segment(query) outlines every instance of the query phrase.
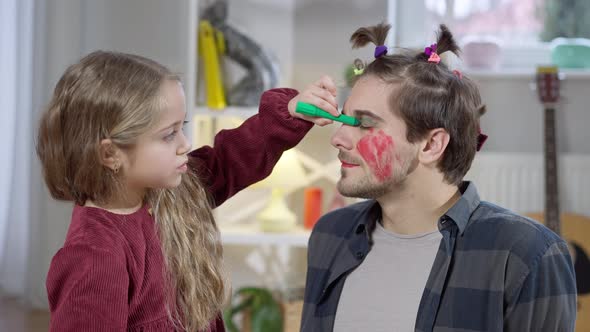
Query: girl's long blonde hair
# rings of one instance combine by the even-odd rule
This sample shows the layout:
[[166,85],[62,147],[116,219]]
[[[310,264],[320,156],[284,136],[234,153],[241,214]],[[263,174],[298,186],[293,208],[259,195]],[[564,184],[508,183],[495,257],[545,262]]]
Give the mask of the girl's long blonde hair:
[[[120,175],[101,165],[99,147],[101,140],[109,138],[118,148],[133,149],[139,136],[151,129],[158,119],[162,103],[160,89],[166,80],[178,80],[168,69],[152,60],[140,56],[121,53],[98,51],[88,55],[68,68],[57,84],[51,101],[40,122],[37,145],[37,152],[43,167],[44,178],[51,194],[56,199],[70,201],[82,206],[89,200],[105,205],[121,187]],[[212,214],[210,197],[198,178],[197,172],[193,169],[184,175],[179,186],[172,189],[157,189],[148,191],[145,201],[152,209],[157,226],[164,258],[170,319],[186,331],[205,330],[220,312],[227,297],[226,278],[222,268],[222,250],[219,233]]]

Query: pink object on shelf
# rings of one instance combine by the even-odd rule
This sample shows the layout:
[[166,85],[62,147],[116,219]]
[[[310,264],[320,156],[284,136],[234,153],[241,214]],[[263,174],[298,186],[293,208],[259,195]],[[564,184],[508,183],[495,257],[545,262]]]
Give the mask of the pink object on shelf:
[[487,39],[483,38],[481,39],[472,39],[464,42],[462,49],[462,57],[465,63],[469,68],[482,69],[495,69],[499,67],[501,58],[501,48],[498,42],[492,39]]

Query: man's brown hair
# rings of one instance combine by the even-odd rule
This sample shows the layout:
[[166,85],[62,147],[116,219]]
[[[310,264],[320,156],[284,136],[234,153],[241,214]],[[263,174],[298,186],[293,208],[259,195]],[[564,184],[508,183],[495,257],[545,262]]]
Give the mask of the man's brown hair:
[[[403,119],[407,127],[407,140],[411,143],[424,139],[431,129],[442,128],[450,134],[450,140],[438,165],[447,183],[459,184],[470,167],[477,149],[479,129],[479,117],[485,113],[485,107],[482,103],[478,88],[473,81],[457,72],[451,71],[444,62],[428,62],[429,55],[422,51],[414,51],[405,49],[395,53],[379,56],[365,67],[363,73],[356,77],[373,76],[395,86],[389,98],[391,110]],[[372,43],[377,46],[384,45],[390,25],[386,24],[379,24],[374,26],[360,28],[352,34],[350,40],[354,49]],[[440,25],[440,30],[437,35],[436,53],[453,52],[456,56],[460,51],[451,33],[445,25]]]

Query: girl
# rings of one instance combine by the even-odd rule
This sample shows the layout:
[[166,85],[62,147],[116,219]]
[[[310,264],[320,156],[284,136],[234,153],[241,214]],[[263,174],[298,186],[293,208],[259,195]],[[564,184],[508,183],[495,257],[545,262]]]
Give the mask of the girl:
[[[179,79],[163,66],[151,60],[135,55],[99,51],[85,57],[67,69],[57,84],[51,101],[40,122],[37,151],[49,191],[54,198],[75,203],[65,243],[52,260],[46,283],[51,314],[50,331],[224,331],[223,324],[219,317],[228,289],[223,271],[220,238],[211,210],[242,189],[268,175],[284,150],[294,147],[313,125],[294,111],[295,103],[300,100],[314,104],[336,114],[335,87],[330,78],[323,78],[299,95],[293,89],[268,90],[262,97],[259,113],[247,120],[238,129],[222,131],[216,136],[214,147],[203,147],[189,153],[190,145],[182,130],[186,115],[184,95]],[[308,119],[320,126],[331,122],[324,119]]]

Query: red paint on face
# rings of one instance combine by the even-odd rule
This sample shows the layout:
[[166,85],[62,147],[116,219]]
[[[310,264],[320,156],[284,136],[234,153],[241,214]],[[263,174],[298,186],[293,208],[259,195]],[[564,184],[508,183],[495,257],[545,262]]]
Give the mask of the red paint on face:
[[379,181],[384,181],[392,175],[394,156],[393,152],[394,144],[392,137],[387,135],[381,130],[375,134],[372,129],[371,132],[360,140],[357,145],[357,149]]

